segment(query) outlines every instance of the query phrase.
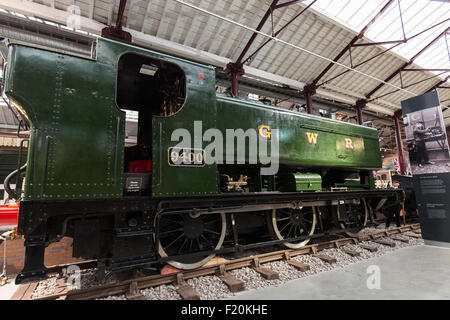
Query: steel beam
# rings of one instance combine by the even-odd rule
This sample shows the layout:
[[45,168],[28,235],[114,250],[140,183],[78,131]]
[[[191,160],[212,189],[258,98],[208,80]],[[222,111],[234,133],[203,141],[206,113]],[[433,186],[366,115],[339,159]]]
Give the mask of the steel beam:
[[116,24],[115,26],[110,26],[103,28],[101,33],[103,37],[106,37],[115,39],[131,43],[132,41],[132,37],[130,33],[122,30],[122,22],[125,9],[127,2],[127,0],[120,0],[119,8],[117,17]]
[[[243,50],[236,61],[237,62],[231,62],[227,64],[225,72],[229,75],[231,82],[231,91],[234,97],[239,95],[238,80],[239,76],[242,76],[245,72],[243,65],[242,60],[252,44],[256,38],[258,34],[257,32],[254,32],[245,46]],[[255,30],[260,31],[269,17],[272,15],[273,11],[279,0],[273,0],[273,1],[267,10],[265,14]]]
[[[339,52],[337,56],[332,60],[336,63],[357,41],[363,37],[365,33],[368,29],[389,7],[395,0],[389,0],[383,7],[367,25],[362,29],[358,35],[354,37],[346,47]],[[317,84],[324,75],[332,68],[334,64],[333,63],[329,63],[325,68],[311,83],[311,85],[316,86],[317,86]]]
[[[404,86],[402,83],[402,88],[405,89],[418,84],[429,80],[440,76],[448,72],[442,72],[442,73],[431,76],[426,78]],[[400,89],[395,89],[395,90],[388,92],[376,97],[372,98],[369,100],[367,101],[373,101],[386,96],[394,93],[400,91]]]
[[[274,33],[273,32],[273,37],[275,37],[289,25],[307,10],[318,0],[314,0],[307,6],[296,15],[292,18],[278,30]],[[260,51],[263,47],[267,45],[272,39],[268,39],[261,45],[251,54],[247,57],[243,63],[245,64],[247,62],[256,55],[256,53]],[[287,3],[285,5],[290,5],[293,3]],[[293,1],[296,2],[300,2],[298,1]]]
[[279,5],[274,6],[274,9],[276,9],[292,5],[293,4],[305,1],[306,0],[291,0],[293,1],[288,1],[283,3],[277,4]]
[[357,123],[360,125],[362,125],[364,121],[363,122],[363,117],[362,110],[366,107],[367,101],[363,99],[360,99],[356,101],[356,106],[355,104],[356,111],[356,115]]
[[316,91],[315,87],[310,86],[306,85],[304,88],[303,92],[305,96],[306,100],[306,110],[308,114],[313,114],[312,96],[316,93]]
[[448,79],[450,79],[450,75],[448,76],[444,79],[440,81],[436,84],[434,85],[424,92],[425,93],[432,91],[438,88],[439,88],[439,86],[447,82]]
[[[424,33],[449,21],[450,21],[450,18],[444,20],[425,29],[407,38],[406,41],[401,40],[401,41],[386,49],[362,61],[355,65],[352,65],[352,68],[356,69],[358,67],[382,55],[387,52],[392,50],[400,45],[413,39]],[[317,88],[349,72],[351,70],[346,70],[318,84],[317,83]],[[365,44],[366,46],[380,44],[378,41],[377,43]],[[356,44],[352,46],[355,47],[359,45],[360,44]],[[351,56],[351,51],[349,48],[350,58]]]
[[[383,81],[388,82],[391,80],[408,66],[412,64],[417,57],[418,57],[430,47],[435,43],[450,30],[450,27],[449,27],[441,33],[436,37],[429,43],[424,47],[415,55],[407,62],[404,63],[401,67],[396,70],[389,76]],[[378,85],[371,91],[366,95],[367,100],[368,99],[376,92],[385,85],[385,83],[381,83]]]
[[231,62],[227,64],[225,71],[228,75],[230,77],[231,83],[231,91],[234,97],[239,95],[238,77],[243,75],[245,74],[244,67],[243,69],[243,64],[241,62],[237,62],[233,63]]
[[[270,17],[277,4],[279,0],[273,0],[272,4],[271,4],[255,30],[260,31],[269,17]],[[258,33],[254,32],[244,48],[240,55],[236,61],[238,63],[240,63],[248,51],[250,47],[253,43]]]
[[415,71],[430,72],[437,71],[450,72],[450,69],[442,69],[436,68],[432,69],[426,68],[412,68],[408,69],[405,69],[401,71]]
[[[227,64],[226,71],[230,78],[231,82],[231,91],[234,96],[239,96],[239,80],[238,82],[239,77],[245,74],[245,69],[244,71],[243,65],[247,62],[263,47],[272,40],[270,39],[266,41],[244,61],[242,61],[259,33],[254,32],[245,46],[243,50],[236,61],[237,62],[231,62]],[[305,0],[297,0],[289,1],[278,5],[279,0],[273,0],[273,1],[258,25],[255,31],[260,31],[268,19],[269,17],[273,15],[273,11],[279,8],[285,7]],[[274,38],[276,36],[293,21],[313,4],[317,0],[315,0],[288,22],[279,30],[273,34]]]

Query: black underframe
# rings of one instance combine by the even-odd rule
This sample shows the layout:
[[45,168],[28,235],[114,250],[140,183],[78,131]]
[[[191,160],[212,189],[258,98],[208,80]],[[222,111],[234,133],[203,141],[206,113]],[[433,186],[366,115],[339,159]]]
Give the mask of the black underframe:
[[[119,199],[78,200],[52,201],[21,201],[19,214],[18,233],[25,236],[26,255],[24,268],[15,281],[18,283],[27,278],[46,274],[46,269],[43,263],[45,247],[56,240],[47,238],[47,219],[54,217],[67,217],[64,219],[85,218],[106,215],[114,216],[137,211],[146,213],[151,212],[155,214],[155,230],[150,230],[155,236],[155,248],[158,248],[159,241],[158,230],[159,220],[162,215],[178,213],[200,213],[204,214],[221,212],[229,214],[237,214],[244,212],[263,210],[269,208],[284,207],[288,206],[293,208],[307,206],[333,206],[348,203],[355,203],[364,197],[366,200],[387,198],[391,206],[396,205],[401,201],[403,190],[399,189],[385,189],[381,190],[333,191],[305,192],[289,192],[237,193],[224,194],[199,198],[168,198],[134,197]],[[237,231],[233,227],[234,246],[221,249],[196,253],[188,255],[220,254],[243,251],[247,249],[318,237],[339,231],[326,232],[322,229],[322,233],[290,239],[269,241],[243,245],[239,245]],[[130,260],[112,261],[111,269],[120,269],[155,263],[159,263],[184,257],[187,255],[172,256],[163,258],[152,252],[148,256]]]

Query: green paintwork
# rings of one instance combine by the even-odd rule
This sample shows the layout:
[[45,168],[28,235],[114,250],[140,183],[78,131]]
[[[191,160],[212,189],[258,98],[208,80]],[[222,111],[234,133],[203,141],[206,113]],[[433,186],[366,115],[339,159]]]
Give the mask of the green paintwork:
[[[217,110],[218,128],[223,131],[227,128],[241,128],[245,131],[250,128],[257,129],[261,125],[268,125],[273,129],[279,129],[279,160],[280,164],[295,167],[343,167],[357,169],[373,169],[382,167],[378,133],[375,129],[320,117],[286,110],[247,100],[232,98],[226,95],[218,95]],[[308,144],[306,132],[317,134],[317,144]],[[352,139],[353,149],[346,149],[345,139]],[[245,108],[245,117],[241,111]]]
[[[311,167],[332,167],[351,168],[356,170],[382,167],[377,132],[373,129],[309,115],[283,110],[275,107],[222,95],[216,95],[214,68],[180,58],[136,46],[107,39],[99,38],[97,46],[97,56],[95,60],[87,59],[16,44],[10,46],[6,78],[6,94],[25,112],[31,123],[31,132],[25,190],[25,200],[65,199],[122,198],[125,113],[117,108],[115,96],[118,61],[123,54],[131,52],[176,64],[185,72],[187,87],[185,105],[175,114],[168,117],[152,117],[152,197],[195,196],[218,194],[218,173],[216,164],[199,167],[184,167],[168,166],[168,149],[177,145],[179,141],[171,141],[171,133],[178,128],[188,129],[192,136],[202,141],[200,132],[194,133],[194,120],[202,121],[203,133],[210,128],[217,128],[223,132],[227,129],[256,129],[263,124],[279,130],[280,152],[280,164],[294,168]],[[317,133],[317,144],[308,144],[306,132]],[[352,140],[353,150],[346,149],[346,137]],[[201,148],[205,148],[210,142],[200,142]]]
[[110,66],[94,61],[17,45],[11,45],[9,54],[6,81],[6,95],[23,108],[31,123],[31,128],[25,191],[25,200],[48,199],[79,199],[120,197],[122,193],[122,168],[124,124],[124,113],[117,109],[114,102],[115,72]]
[[[117,62],[122,54],[132,52],[173,63],[179,66],[185,72],[187,87],[185,105],[175,114],[168,117],[153,117],[152,125],[153,129],[152,146],[152,195],[156,197],[189,196],[187,195],[198,196],[216,194],[218,189],[217,183],[217,170],[216,165],[207,165],[201,168],[193,167],[170,167],[168,161],[168,149],[178,143],[171,141],[171,133],[178,128],[187,128],[193,135],[194,120],[203,120],[203,125],[209,127],[215,127],[215,118],[210,116],[215,114],[215,77],[213,68],[183,59],[131,45],[104,39],[99,39],[97,61],[108,64],[113,68],[117,68]],[[200,73],[204,74],[204,79],[199,78]]]

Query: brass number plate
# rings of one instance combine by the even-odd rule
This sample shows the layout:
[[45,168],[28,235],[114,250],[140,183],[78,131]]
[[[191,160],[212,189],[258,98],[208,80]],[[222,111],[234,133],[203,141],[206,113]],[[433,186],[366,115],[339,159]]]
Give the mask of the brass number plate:
[[205,153],[203,149],[182,148],[178,147],[170,147],[168,150],[168,162],[170,166],[180,166],[199,167],[203,167],[205,164]]

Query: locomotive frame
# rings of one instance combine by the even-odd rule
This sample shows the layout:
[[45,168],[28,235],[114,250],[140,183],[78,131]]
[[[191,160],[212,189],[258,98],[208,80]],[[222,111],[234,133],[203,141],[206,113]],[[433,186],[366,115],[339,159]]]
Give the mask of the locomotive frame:
[[[19,217],[19,226],[24,226],[27,221],[28,230],[34,230],[30,233],[23,227],[19,228],[19,233],[25,235],[26,259],[24,268],[18,277],[18,284],[27,278],[35,279],[46,274],[43,251],[52,241],[45,241],[46,221],[41,218],[61,217],[61,212],[65,213],[64,219],[77,219],[81,217],[88,220],[103,217],[119,220],[129,212],[142,212],[146,217],[148,221],[156,221],[155,228],[151,226],[147,228],[140,226],[136,228],[125,227],[115,231],[118,237],[134,237],[151,236],[150,243],[156,249],[159,243],[158,222],[162,214],[170,214],[183,212],[187,214],[206,214],[225,213],[232,220],[237,214],[270,210],[276,208],[331,207],[338,209],[339,205],[348,204],[357,204],[363,199],[375,201],[375,206],[382,198],[391,204],[383,209],[398,205],[402,200],[403,191],[399,189],[386,189],[384,190],[347,191],[301,192],[227,194],[218,197],[212,196],[200,199],[184,198],[165,199],[137,198],[128,198],[112,200],[106,199],[102,201],[94,200],[46,201],[27,201],[21,203],[21,213]],[[239,232],[231,220],[230,234],[233,244],[224,248],[193,253],[188,256],[194,257],[215,254],[231,253],[264,246],[307,240],[329,234],[357,231],[358,227],[348,230],[338,229],[326,231],[324,227],[324,221],[319,214],[319,233],[299,237],[246,244],[241,244],[239,240]],[[188,255],[181,255],[162,257],[157,255],[155,249],[144,254],[138,251],[124,259],[110,259],[108,268],[112,270],[119,270],[161,263],[184,258]],[[100,234],[100,228],[96,230],[89,230],[89,234],[83,238],[88,246],[93,244],[92,234]],[[98,262],[99,266],[100,277],[108,263],[100,258]],[[102,252],[93,252],[94,255]],[[184,209],[189,207],[194,209]]]

